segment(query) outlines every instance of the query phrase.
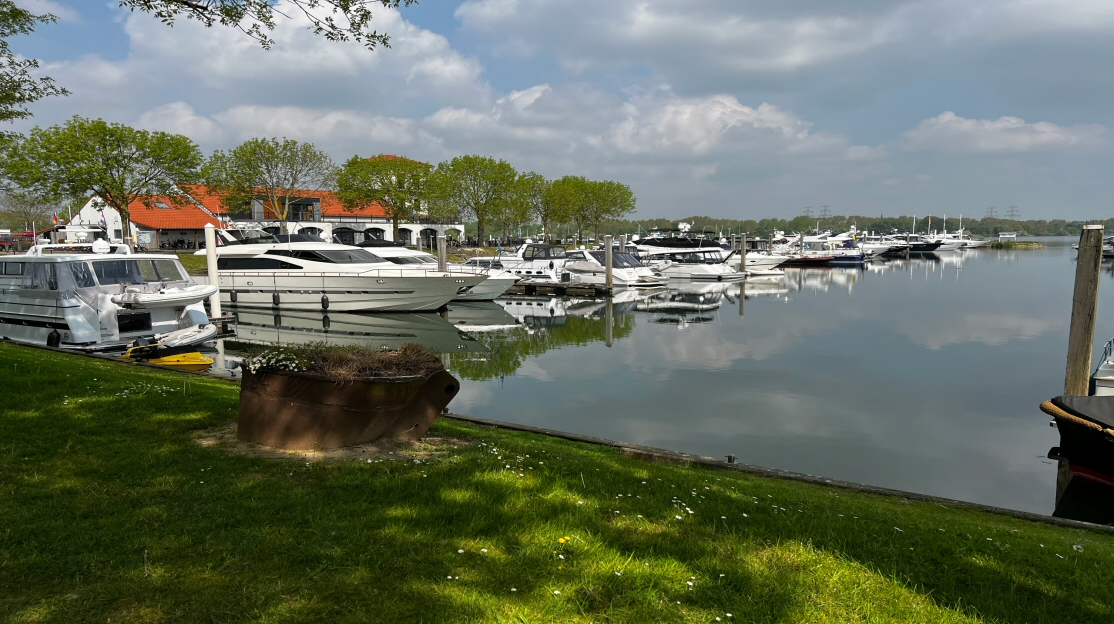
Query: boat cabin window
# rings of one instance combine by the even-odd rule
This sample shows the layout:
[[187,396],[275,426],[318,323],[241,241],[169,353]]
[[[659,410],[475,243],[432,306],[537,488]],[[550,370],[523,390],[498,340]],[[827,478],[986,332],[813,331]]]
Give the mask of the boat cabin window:
[[90,267],[86,262],[69,262],[68,265],[74,284],[77,288],[91,288],[97,285]]
[[2,264],[3,268],[2,275],[22,275],[24,263],[20,262],[6,262]]
[[280,250],[268,250],[267,255],[278,255],[317,262],[339,264],[366,263],[376,263],[385,262],[382,258],[362,249],[328,250]]
[[580,250],[577,250],[566,253],[566,258],[572,260],[586,260],[585,252]]
[[39,263],[27,263],[25,269],[22,283],[22,287],[27,289],[48,290],[58,290],[57,269],[57,263]]
[[275,258],[255,257],[223,257],[218,259],[218,270],[302,270],[301,266]]
[[502,263],[491,259],[479,259],[473,258],[465,262],[465,266],[475,266],[487,268],[503,269],[504,267]]
[[401,256],[399,257],[388,257],[387,260],[392,263],[399,265],[419,265],[426,264],[426,261],[416,256]]
[[139,284],[151,282],[180,281],[184,279],[182,274],[176,263],[170,260],[97,260],[92,262],[97,281],[102,285],[121,284]]
[[523,258],[527,260],[541,259],[566,258],[565,250],[563,247],[536,245],[528,245],[524,253]]

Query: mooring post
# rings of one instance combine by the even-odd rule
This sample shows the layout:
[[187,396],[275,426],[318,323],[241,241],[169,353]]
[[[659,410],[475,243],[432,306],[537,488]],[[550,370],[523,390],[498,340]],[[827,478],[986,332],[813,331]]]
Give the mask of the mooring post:
[[437,253],[438,271],[442,272],[447,271],[447,260],[446,237],[443,233],[437,236]]
[[220,286],[217,261],[216,248],[216,236],[214,224],[209,223],[204,226],[204,237],[206,248],[207,270],[209,283],[217,287],[217,291],[210,297],[211,317],[222,317],[220,297]]
[[605,264],[606,288],[608,292],[608,297],[610,297],[613,286],[613,270],[612,266],[613,262],[613,250],[612,235],[604,235],[605,259]]
[[1101,266],[1104,225],[1085,225],[1080,237],[1070,325],[1064,395],[1088,396],[1092,353],[1098,302],[1099,277]]
[[740,263],[740,272],[746,272],[747,268],[747,261],[746,257],[747,251],[747,243],[749,235],[749,232],[743,232],[740,237],[741,238],[740,245],[740,252],[741,256]]

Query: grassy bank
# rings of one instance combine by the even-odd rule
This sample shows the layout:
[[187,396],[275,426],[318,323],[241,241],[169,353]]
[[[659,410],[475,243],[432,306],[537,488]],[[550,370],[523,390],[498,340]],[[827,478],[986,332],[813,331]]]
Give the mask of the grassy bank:
[[1031,250],[1042,249],[1045,247],[1044,243],[1037,241],[995,241],[990,243],[989,247],[992,249],[1021,250]]
[[188,253],[178,253],[177,255],[183,266],[191,275],[195,275],[206,274],[207,270],[207,259],[205,255],[198,256],[190,252]]
[[1114,622],[1114,537],[965,510],[729,472],[639,462],[606,448],[442,420],[430,431],[457,444],[418,462],[393,456],[343,461],[282,460],[243,456],[196,443],[197,434],[235,417],[238,388],[230,383],[0,344],[0,622],[370,622],[574,621],[905,622]]

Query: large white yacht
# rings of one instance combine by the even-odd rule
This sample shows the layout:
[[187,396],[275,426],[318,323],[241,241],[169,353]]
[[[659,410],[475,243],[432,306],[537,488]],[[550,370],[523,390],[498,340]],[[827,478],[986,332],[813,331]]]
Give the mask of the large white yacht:
[[[484,281],[486,276],[401,267],[359,247],[291,238],[285,243],[263,232],[219,231],[220,243],[216,250],[221,301],[235,306],[292,310],[353,312],[360,311],[418,311],[435,310]],[[204,255],[206,250],[199,250],[195,255]]]
[[[487,278],[466,292],[458,295],[455,300],[462,301],[490,301],[500,296],[522,279],[511,272],[495,268],[473,265],[464,265],[452,263],[447,266],[449,272],[483,276]],[[428,270],[436,270],[438,266],[438,259],[428,252],[411,249],[401,245],[387,244],[376,244],[374,245],[360,245],[377,256],[405,268],[416,268]]]
[[[182,347],[216,337],[216,328],[210,324],[203,302],[217,291],[215,287],[198,285],[187,273],[175,256],[160,254],[132,254],[127,246],[98,241],[91,244],[39,245],[31,248],[25,256],[0,256],[0,337],[27,343],[88,350],[121,349],[140,339],[174,343]],[[177,340],[188,334],[195,340]]]

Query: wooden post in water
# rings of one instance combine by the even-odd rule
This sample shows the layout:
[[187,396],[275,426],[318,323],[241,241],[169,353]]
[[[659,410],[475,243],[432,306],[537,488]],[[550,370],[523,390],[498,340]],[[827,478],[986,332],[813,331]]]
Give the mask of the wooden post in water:
[[440,233],[437,237],[437,253],[438,271],[442,272],[447,271],[447,253],[446,236]]
[[1089,381],[1098,302],[1099,277],[1101,266],[1104,225],[1085,225],[1080,237],[1070,325],[1064,395],[1085,396],[1089,395]]
[[608,291],[608,297],[610,297],[611,291],[613,288],[613,250],[612,235],[605,235],[604,237],[605,255],[605,265],[606,287]]
[[740,250],[741,257],[740,262],[740,272],[746,273],[747,268],[747,262],[746,258],[747,250],[747,243],[749,236],[749,232],[743,232],[741,235]]

